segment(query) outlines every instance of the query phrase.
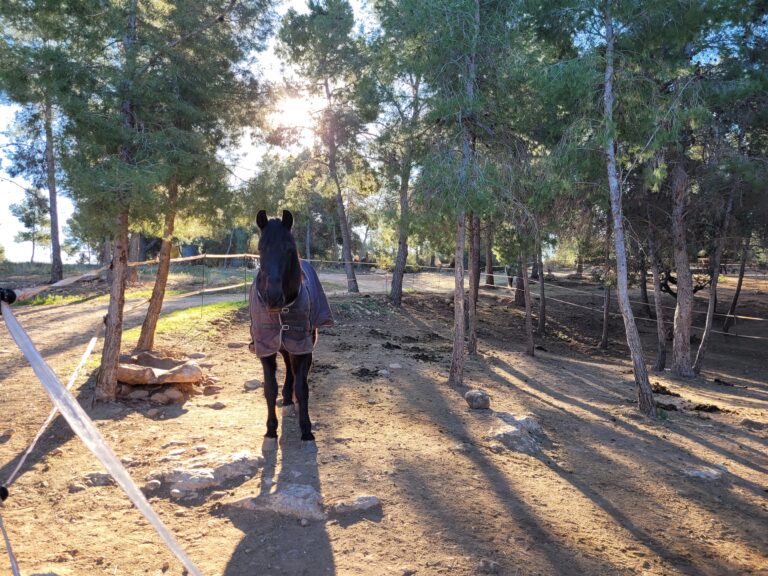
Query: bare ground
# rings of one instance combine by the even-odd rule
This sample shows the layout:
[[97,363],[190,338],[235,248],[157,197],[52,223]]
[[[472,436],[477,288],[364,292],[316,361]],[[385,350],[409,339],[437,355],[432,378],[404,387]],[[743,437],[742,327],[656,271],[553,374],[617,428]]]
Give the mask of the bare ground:
[[[481,574],[484,570],[509,575],[688,574],[693,575],[768,574],[768,388],[764,341],[716,337],[703,378],[684,382],[659,374],[651,377],[681,397],[657,396],[657,400],[678,405],[658,420],[643,419],[634,408],[634,389],[621,338],[620,319],[613,322],[611,351],[598,351],[599,315],[551,302],[551,335],[540,340],[536,358],[524,356],[521,314],[503,290],[485,292],[481,298],[480,356],[468,363],[466,383],[490,392],[492,411],[470,411],[462,397],[466,390],[447,387],[452,308],[446,295],[407,295],[402,310],[391,309],[380,296],[332,298],[338,324],[320,335],[312,376],[310,410],[316,427],[317,456],[301,451],[295,418],[281,422],[281,449],[258,475],[181,503],[159,493],[151,503],[206,575],[384,575]],[[181,567],[118,488],[105,485],[70,494],[68,486],[100,466],[59,418],[31,457],[2,512],[24,574],[67,575],[114,574],[181,574]],[[265,428],[265,405],[261,391],[245,391],[243,382],[262,377],[259,362],[247,351],[247,320],[241,311],[208,338],[162,337],[158,347],[177,354],[202,351],[223,388],[217,396],[193,396],[185,403],[157,408],[146,401],[97,405],[89,412],[140,486],[171,448],[162,448],[173,440],[219,452],[258,451]],[[0,331],[0,480],[5,480],[51,405],[6,331]],[[103,312],[104,303],[87,302],[53,307],[19,308],[17,316],[61,378],[66,380]],[[231,504],[287,483],[313,484],[328,503],[362,494],[375,494],[383,504],[370,512],[301,524],[297,519],[239,509]],[[548,437],[539,456],[497,451],[486,437],[503,412],[534,415]],[[766,297],[759,286],[747,286],[742,313],[766,317]],[[716,481],[690,477],[685,470],[706,468],[722,473]],[[90,407],[91,379],[80,388],[81,402]],[[742,324],[739,332],[768,335],[768,329]],[[169,308],[199,304],[199,300],[172,299]],[[600,305],[600,293],[573,302]],[[652,325],[647,325],[646,351],[653,351]],[[142,308],[128,316],[129,326],[140,322]],[[716,413],[693,409],[701,404],[715,406]],[[727,304],[727,284],[720,299]]]

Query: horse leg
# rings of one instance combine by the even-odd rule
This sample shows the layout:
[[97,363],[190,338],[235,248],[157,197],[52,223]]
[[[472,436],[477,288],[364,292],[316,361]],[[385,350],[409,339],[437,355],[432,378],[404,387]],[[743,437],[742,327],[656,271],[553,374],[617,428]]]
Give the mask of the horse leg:
[[294,402],[294,378],[293,367],[291,366],[290,355],[286,350],[280,350],[285,363],[285,379],[282,390],[283,405],[282,410],[282,417],[294,416],[296,413]]
[[267,357],[261,358],[262,365],[264,376],[264,392],[267,404],[268,415],[267,418],[267,431],[262,446],[262,450],[269,451],[277,450],[277,433],[278,421],[276,413],[276,404],[278,388],[276,377],[277,363],[275,354]]
[[311,424],[308,407],[309,394],[308,381],[308,377],[312,362],[312,353],[300,355],[291,355],[291,363],[294,374],[294,382],[296,397],[299,404],[299,423],[301,431],[301,441],[308,442],[314,441],[314,436],[311,431]]

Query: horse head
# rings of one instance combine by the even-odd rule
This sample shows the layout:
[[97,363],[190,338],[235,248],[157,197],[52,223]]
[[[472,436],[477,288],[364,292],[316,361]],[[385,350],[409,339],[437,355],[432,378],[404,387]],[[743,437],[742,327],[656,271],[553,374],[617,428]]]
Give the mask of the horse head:
[[291,212],[287,210],[283,211],[282,219],[268,219],[265,210],[259,210],[257,217],[257,224],[261,232],[258,247],[260,259],[260,271],[258,277],[258,290],[261,297],[269,308],[280,308],[294,300],[297,296],[301,287],[301,269],[297,247],[291,231],[293,220]]

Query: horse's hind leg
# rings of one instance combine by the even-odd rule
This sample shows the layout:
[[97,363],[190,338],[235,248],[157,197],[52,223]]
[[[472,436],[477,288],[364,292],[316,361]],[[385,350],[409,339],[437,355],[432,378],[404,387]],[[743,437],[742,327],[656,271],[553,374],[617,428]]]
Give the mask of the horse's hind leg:
[[291,361],[294,377],[295,394],[299,404],[299,423],[301,431],[301,440],[307,442],[314,441],[314,436],[311,431],[311,423],[309,415],[308,404],[309,397],[308,378],[309,371],[312,363],[312,353],[301,355],[291,355]]
[[272,355],[261,359],[264,376],[264,392],[267,404],[268,415],[267,418],[267,431],[262,445],[262,449],[267,451],[276,450],[277,446],[277,433],[278,421],[276,413],[276,404],[278,388],[276,377],[277,362],[275,353]]
[[283,405],[282,410],[282,416],[295,416],[294,395],[294,381],[295,379],[289,353],[282,349],[281,354],[285,363],[285,379],[282,390]]

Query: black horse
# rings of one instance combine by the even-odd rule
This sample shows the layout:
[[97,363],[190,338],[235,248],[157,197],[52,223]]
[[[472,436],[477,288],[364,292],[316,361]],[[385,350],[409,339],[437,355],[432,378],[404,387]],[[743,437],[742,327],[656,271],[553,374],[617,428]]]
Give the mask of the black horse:
[[264,374],[264,390],[268,408],[267,429],[262,448],[268,451],[277,449],[277,422],[276,408],[278,386],[276,376],[277,364],[276,355],[280,353],[285,361],[286,373],[282,391],[283,397],[283,416],[295,413],[294,401],[298,402],[299,421],[302,441],[307,443],[314,442],[308,408],[309,395],[308,377],[312,362],[314,345],[317,339],[317,327],[333,325],[330,309],[315,270],[305,261],[300,261],[296,243],[291,232],[294,216],[284,209],[282,219],[267,219],[266,211],[260,210],[257,216],[257,224],[261,231],[259,243],[260,269],[251,287],[249,308],[251,321],[252,348],[261,360]]

